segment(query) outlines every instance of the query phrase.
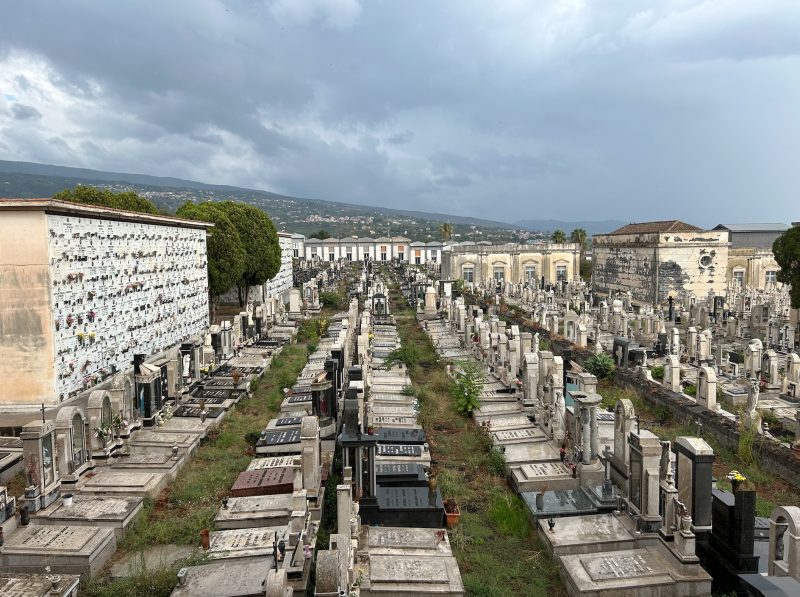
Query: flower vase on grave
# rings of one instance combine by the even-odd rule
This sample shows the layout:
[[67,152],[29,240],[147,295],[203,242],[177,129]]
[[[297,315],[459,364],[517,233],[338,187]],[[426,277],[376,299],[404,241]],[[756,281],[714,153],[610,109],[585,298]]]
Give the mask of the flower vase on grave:
[[537,492],[535,500],[536,507],[538,511],[542,511],[544,507],[544,490]]

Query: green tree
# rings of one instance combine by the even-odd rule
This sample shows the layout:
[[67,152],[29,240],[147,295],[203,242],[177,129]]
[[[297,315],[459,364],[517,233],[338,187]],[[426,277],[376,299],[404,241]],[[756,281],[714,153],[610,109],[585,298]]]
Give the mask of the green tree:
[[281,252],[276,229],[268,215],[262,210],[252,205],[240,202],[225,201],[218,204],[236,228],[245,252],[245,266],[241,276],[236,282],[240,307],[245,307],[250,287],[263,284],[275,276],[280,268]]
[[326,239],[331,237],[331,234],[326,229],[322,228],[320,230],[311,234],[308,238],[316,238],[322,240]]
[[555,231],[551,234],[551,241],[555,243],[562,243],[566,242],[566,235],[564,231],[559,229]]
[[474,410],[480,406],[479,400],[481,395],[483,380],[484,377],[477,363],[472,361],[460,361],[457,367],[462,370],[458,375],[452,390],[452,395],[454,399],[456,410],[461,414],[465,416],[470,416]]
[[441,224],[440,229],[442,240],[442,242],[447,242],[452,237],[453,231],[453,226],[450,222],[446,222]]
[[244,271],[246,262],[246,254],[237,230],[225,212],[216,203],[209,201],[197,204],[189,202],[182,205],[176,213],[180,217],[213,223],[214,227],[209,232],[207,243],[210,318],[213,323],[220,296],[234,286],[241,277]]
[[153,214],[159,214],[158,210],[152,202],[131,191],[116,193],[106,189],[83,185],[78,185],[73,189],[65,189],[55,194],[53,199],[103,207]]
[[581,257],[585,253],[588,246],[588,235],[585,229],[581,228],[576,228],[571,232],[570,237],[570,241],[574,243],[579,244]]
[[792,308],[800,308],[800,226],[793,226],[774,241],[772,249],[776,261],[781,268],[777,275],[777,280],[791,286],[790,295]]

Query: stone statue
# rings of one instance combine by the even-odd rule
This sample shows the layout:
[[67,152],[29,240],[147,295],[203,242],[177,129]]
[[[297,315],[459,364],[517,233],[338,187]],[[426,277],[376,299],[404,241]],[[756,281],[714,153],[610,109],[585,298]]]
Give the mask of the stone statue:
[[748,413],[752,413],[756,411],[758,403],[759,397],[759,387],[757,379],[752,379],[750,385],[748,389],[748,396],[746,410]]
[[671,443],[670,441],[661,441],[661,447],[662,449],[660,463],[660,479],[666,479],[667,475],[671,473],[670,453]]
[[563,434],[566,426],[565,415],[566,410],[565,405],[565,398],[562,390],[558,389],[555,393],[555,395],[554,431]]

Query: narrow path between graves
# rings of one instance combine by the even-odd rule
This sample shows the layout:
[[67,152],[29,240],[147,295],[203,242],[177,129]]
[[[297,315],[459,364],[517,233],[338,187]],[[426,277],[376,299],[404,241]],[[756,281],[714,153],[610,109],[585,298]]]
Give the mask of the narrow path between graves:
[[460,507],[461,515],[459,524],[448,531],[453,552],[457,559],[467,594],[475,596],[557,596],[565,594],[559,578],[557,567],[536,536],[522,501],[508,486],[503,475],[504,462],[499,454],[493,451],[490,436],[473,422],[457,413],[450,394],[452,383],[430,340],[416,320],[414,311],[407,306],[397,287],[391,289],[392,310],[403,345],[411,355],[409,369],[415,395],[420,403],[419,419],[427,434],[439,488],[444,499],[454,498]]
[[[120,579],[111,579],[108,573],[110,567],[124,556],[137,553],[156,545],[199,545],[200,530],[213,528],[213,520],[223,497],[230,494],[230,489],[239,474],[246,469],[254,454],[253,446],[265,423],[278,412],[284,396],[281,389],[292,386],[308,359],[309,347],[320,340],[316,318],[302,322],[296,344],[286,345],[259,381],[253,396],[241,402],[219,427],[211,431],[190,462],[183,467],[174,482],[160,494],[157,500],[147,499],[142,513],[125,535],[104,574],[88,582],[82,590],[84,597],[157,597],[170,595],[174,587],[177,570],[188,561],[157,570],[135,570],[133,574]],[[189,559],[197,564],[204,556],[199,554]]]

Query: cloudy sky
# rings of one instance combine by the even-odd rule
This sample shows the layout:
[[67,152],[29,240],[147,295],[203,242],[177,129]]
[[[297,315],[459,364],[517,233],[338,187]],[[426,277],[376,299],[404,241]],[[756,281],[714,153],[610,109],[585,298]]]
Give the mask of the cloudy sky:
[[0,20],[0,158],[188,178],[324,199],[479,216],[506,221],[533,218],[645,220],[678,217],[701,225],[729,221],[787,221],[800,219],[800,2],[796,0],[504,0],[490,3],[485,0],[26,0],[5,3]]

